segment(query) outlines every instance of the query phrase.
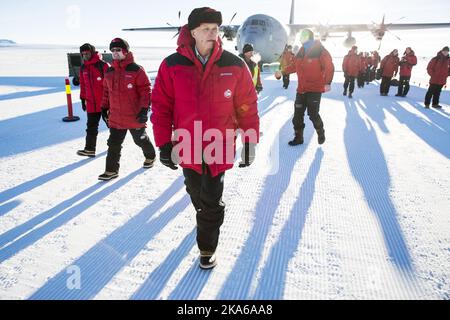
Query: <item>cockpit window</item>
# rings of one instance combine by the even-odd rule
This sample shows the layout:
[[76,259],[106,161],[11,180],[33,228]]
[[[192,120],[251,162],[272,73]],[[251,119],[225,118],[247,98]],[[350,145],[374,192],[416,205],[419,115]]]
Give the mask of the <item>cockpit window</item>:
[[257,26],[257,25],[265,27],[266,26],[266,22],[263,20],[255,20],[257,19],[251,21],[251,23],[252,26]]

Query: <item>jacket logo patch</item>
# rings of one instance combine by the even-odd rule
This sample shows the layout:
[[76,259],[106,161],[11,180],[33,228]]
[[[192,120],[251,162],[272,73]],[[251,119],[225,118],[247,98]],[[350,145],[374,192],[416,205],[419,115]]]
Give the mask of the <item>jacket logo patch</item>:
[[232,73],[221,73],[220,76],[231,76],[234,74]]
[[224,92],[224,97],[228,99],[231,98],[232,94],[232,91],[229,89]]
[[97,81],[102,81],[102,79],[103,78],[99,77],[98,76]]
[[133,89],[133,83],[132,85],[131,83],[127,85],[128,90],[129,89]]

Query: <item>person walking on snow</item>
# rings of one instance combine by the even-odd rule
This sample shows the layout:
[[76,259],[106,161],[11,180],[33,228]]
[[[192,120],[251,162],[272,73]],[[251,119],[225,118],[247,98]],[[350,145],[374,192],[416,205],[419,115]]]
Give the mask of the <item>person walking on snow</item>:
[[287,90],[290,83],[290,74],[286,74],[285,71],[286,67],[292,64],[294,60],[295,56],[292,51],[292,47],[291,45],[287,45],[279,59],[280,64],[280,68],[283,79],[283,88]]
[[88,43],[84,43],[80,48],[80,51],[83,63],[80,69],[80,98],[83,111],[87,113],[87,125],[85,143],[84,149],[76,151],[79,156],[95,157],[99,123],[102,113],[101,105],[103,94],[103,85],[104,75],[108,68],[108,64],[102,60],[102,56],[97,52],[94,46]]
[[440,94],[444,85],[446,84],[447,78],[450,74],[450,68],[449,47],[445,46],[437,55],[436,57],[432,58],[427,67],[427,71],[430,76],[430,85],[426,94],[425,99],[425,108],[429,108],[432,99],[432,107],[438,109],[442,108],[439,104]]
[[314,41],[314,35],[312,31],[308,29],[304,29],[301,33],[300,39],[302,46],[294,60],[294,63],[287,67],[285,72],[289,74],[296,72],[299,80],[298,84],[293,121],[295,136],[293,140],[288,143],[292,146],[303,144],[304,141],[303,134],[305,126],[304,117],[306,110],[312,123],[318,135],[318,143],[322,145],[325,141],[325,134],[324,125],[319,113],[322,93],[330,91],[330,87],[334,74],[334,67],[330,53],[327,51],[319,40]]
[[409,47],[407,47],[401,60],[400,61],[400,77],[397,96],[406,97],[410,87],[409,82],[411,77],[412,69],[417,63],[417,58],[413,50]]
[[99,180],[107,181],[118,177],[120,165],[121,151],[123,142],[128,130],[130,132],[136,145],[142,149],[145,159],[143,166],[146,169],[153,167],[155,156],[156,158],[155,150],[145,130],[147,126],[148,117],[148,113],[151,103],[151,84],[143,68],[135,63],[133,55],[127,42],[120,38],[114,38],[110,45],[110,49],[113,55],[113,62],[111,67],[107,71],[105,75],[104,88],[104,94],[102,102],[102,114],[108,123],[110,130],[110,135],[108,141],[108,151],[106,161],[106,170],[103,174],[99,176]]
[[345,96],[347,95],[347,91],[349,88],[348,97],[351,98],[355,87],[355,80],[358,76],[361,68],[361,61],[357,53],[357,47],[353,46],[346,56],[344,57],[342,67],[345,79],[344,86],[344,90],[343,95]]
[[388,96],[389,91],[390,87],[391,79],[397,75],[399,66],[398,50],[394,49],[389,55],[385,56],[381,62],[380,67],[382,70],[382,81],[380,85],[380,96]]
[[164,59],[158,72],[153,93],[151,119],[156,144],[160,149],[160,162],[173,170],[178,170],[177,163],[182,167],[187,191],[196,210],[197,232],[197,243],[200,251],[199,266],[203,269],[210,269],[215,267],[217,263],[216,254],[221,226],[224,220],[225,205],[222,200],[225,172],[233,167],[235,154],[236,129],[242,129],[241,137],[243,144],[242,161],[239,166],[246,167],[251,165],[255,156],[255,147],[259,140],[259,119],[257,107],[257,96],[250,72],[242,59],[223,49],[218,27],[222,24],[222,14],[212,8],[205,7],[194,9],[189,16],[187,25],[181,27],[177,52]]

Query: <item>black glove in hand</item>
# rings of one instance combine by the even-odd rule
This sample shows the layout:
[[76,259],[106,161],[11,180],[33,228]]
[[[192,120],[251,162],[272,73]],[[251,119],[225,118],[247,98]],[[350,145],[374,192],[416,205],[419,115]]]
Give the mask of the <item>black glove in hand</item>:
[[108,128],[109,128],[109,110],[107,109],[102,108],[102,113],[101,115],[104,121]]
[[255,149],[256,145],[252,143],[248,143],[247,141],[242,149],[241,156],[242,161],[240,162],[239,166],[240,168],[244,168],[250,166],[253,162],[255,158]]
[[261,86],[256,86],[255,88],[258,94],[263,90],[263,87]]
[[136,119],[137,119],[139,123],[146,123],[148,120],[148,108],[142,108],[138,114],[137,113]]
[[173,146],[171,142],[160,147],[160,162],[165,166],[173,170],[177,170],[178,168],[172,160],[172,158],[171,158]]
[[86,104],[85,99],[81,99],[82,110],[85,112],[86,110]]

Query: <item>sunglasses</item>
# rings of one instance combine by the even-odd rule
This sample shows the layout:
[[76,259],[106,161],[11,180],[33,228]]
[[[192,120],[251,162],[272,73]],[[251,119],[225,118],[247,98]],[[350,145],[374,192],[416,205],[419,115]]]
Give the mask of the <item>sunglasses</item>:
[[122,50],[122,48],[113,48],[112,47],[111,52],[121,52]]

